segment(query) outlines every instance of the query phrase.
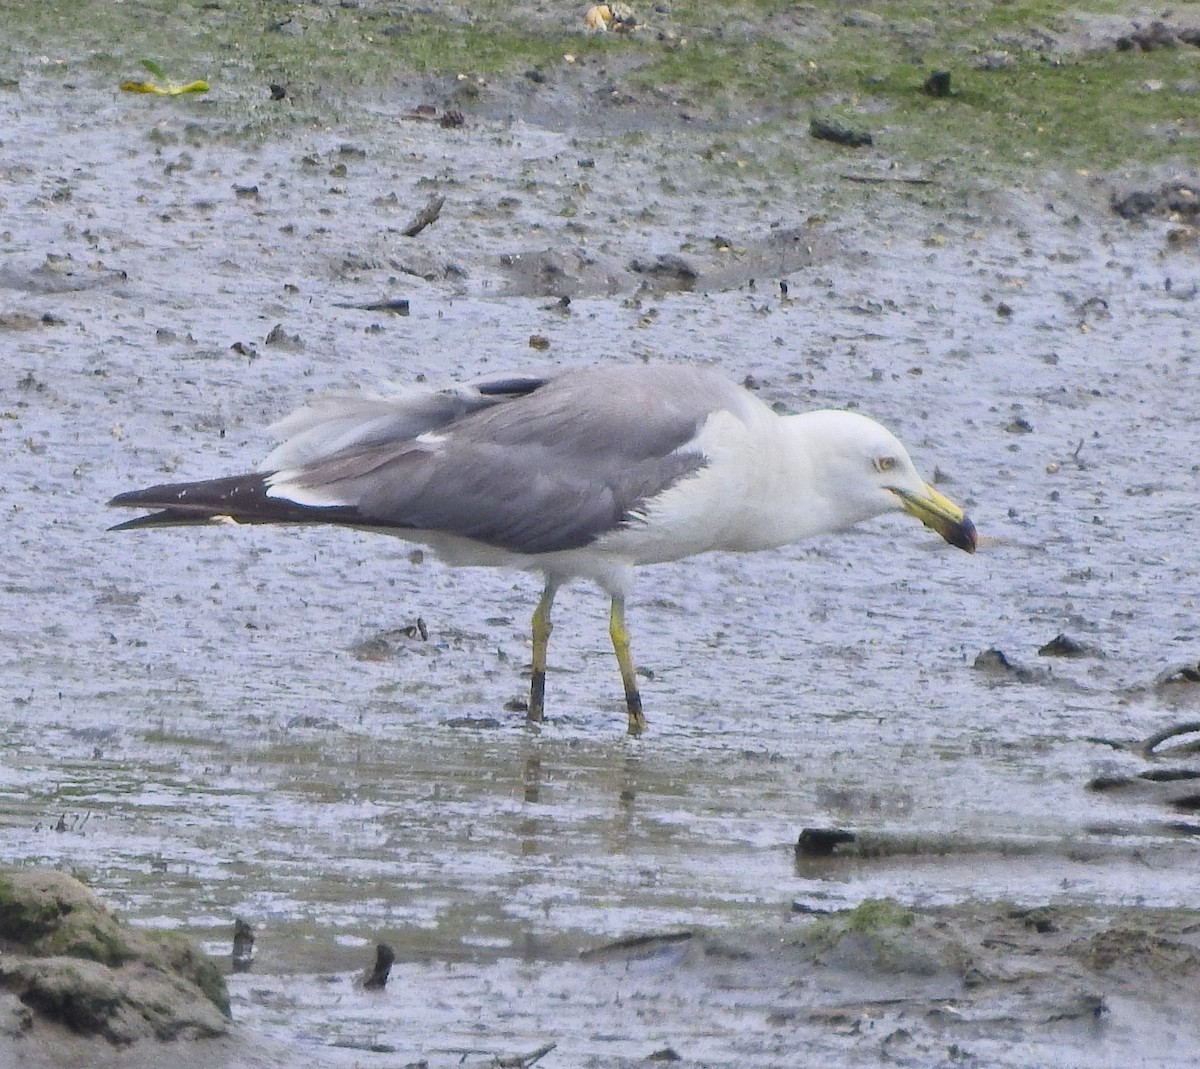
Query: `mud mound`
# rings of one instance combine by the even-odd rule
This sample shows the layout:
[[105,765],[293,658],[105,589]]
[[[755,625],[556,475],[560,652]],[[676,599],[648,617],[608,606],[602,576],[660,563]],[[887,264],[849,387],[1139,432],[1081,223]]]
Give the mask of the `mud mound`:
[[101,1037],[115,1044],[129,1044],[148,1037],[163,1040],[222,1036],[228,1028],[229,1005],[224,980],[213,962],[181,936],[132,929],[120,921],[91,891],[74,878],[53,870],[28,869],[0,872],[0,985],[6,992],[0,1005],[0,1024],[9,1036],[31,1032],[41,1023],[57,1023],[78,1034]]

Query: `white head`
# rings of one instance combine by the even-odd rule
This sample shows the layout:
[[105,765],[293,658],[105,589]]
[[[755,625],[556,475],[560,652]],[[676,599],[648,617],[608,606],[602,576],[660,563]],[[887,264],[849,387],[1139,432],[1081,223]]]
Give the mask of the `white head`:
[[974,526],[959,507],[928,484],[919,474],[903,444],[886,428],[865,416],[847,411],[821,410],[789,418],[792,429],[809,464],[809,477],[826,504],[831,529],[841,528],[888,512],[903,511],[915,516],[953,546],[973,553],[977,538]]

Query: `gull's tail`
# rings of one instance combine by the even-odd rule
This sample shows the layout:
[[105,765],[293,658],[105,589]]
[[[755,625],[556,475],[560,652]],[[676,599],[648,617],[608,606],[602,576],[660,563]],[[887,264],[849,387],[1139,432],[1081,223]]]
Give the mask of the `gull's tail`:
[[342,506],[322,507],[301,504],[269,493],[271,473],[252,473],[244,475],[186,483],[164,484],[121,494],[111,499],[108,505],[161,510],[113,526],[110,530],[116,531],[169,526],[185,526],[230,522],[242,524],[318,523],[352,523],[360,518],[355,508]]

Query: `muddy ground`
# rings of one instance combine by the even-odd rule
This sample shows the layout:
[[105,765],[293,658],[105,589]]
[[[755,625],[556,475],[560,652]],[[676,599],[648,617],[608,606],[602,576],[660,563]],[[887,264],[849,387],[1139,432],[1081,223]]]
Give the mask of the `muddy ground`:
[[[454,80],[398,78],[390,91],[304,103],[320,121],[264,114],[298,105],[243,89],[170,99],[123,94],[101,76],[64,80],[51,55],[35,56],[0,93],[0,333],[6,558],[0,623],[5,759],[0,765],[0,849],[6,862],[72,869],[134,924],[180,929],[227,958],[235,916],[256,928],[254,967],[229,979],[240,1039],[170,1052],[172,1064],[367,1066],[517,1064],[552,1043],[540,1066],[621,1066],[653,1060],[748,1069],[786,1064],[1181,1065],[1198,1042],[1195,804],[1193,755],[1147,756],[1125,745],[1196,714],[1195,355],[1200,253],[1186,219],[1116,216],[1112,200],[1189,174],[1171,169],[1028,174],[1019,180],[891,168],[887,150],[805,145],[805,176],[772,171],[779,145],[721,131],[717,114],[682,121],[668,101],[611,98],[612,73],[584,70],[567,89],[516,78],[463,95]],[[224,530],[108,535],[105,501],[120,489],[252,467],[271,445],[262,428],[316,392],[473,375],[499,368],[623,360],[713,363],[785,407],[856,406],[894,427],[923,469],[972,512],[984,539],[970,558],[900,520],[755,558],[718,557],[646,570],[630,611],[651,731],[629,740],[600,597],[582,588],[560,598],[544,730],[531,735],[513,701],[524,693],[534,578],[444,568],[401,543],[347,532]],[[41,1030],[6,1042],[16,1065],[136,1065],[137,1058]],[[792,848],[803,827],[851,828],[861,841],[830,858],[797,861]],[[354,986],[381,939],[399,956],[385,992]],[[433,196],[445,197],[438,220],[409,238],[402,231]],[[1062,632],[1082,644],[1069,658],[1038,653]],[[462,126],[427,121],[419,106],[462,111]],[[585,953],[648,932],[678,937]],[[404,298],[408,316],[359,307]]]

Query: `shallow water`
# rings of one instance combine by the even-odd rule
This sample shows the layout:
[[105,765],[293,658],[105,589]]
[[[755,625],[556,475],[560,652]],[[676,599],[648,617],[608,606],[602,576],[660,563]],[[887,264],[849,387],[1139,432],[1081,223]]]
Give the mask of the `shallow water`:
[[[672,1042],[706,1064],[766,1065],[806,1040],[739,1006],[709,1029],[687,1017],[694,979],[656,994],[657,1023],[599,1023],[620,992],[575,963],[578,950],[615,936],[681,928],[759,935],[787,927],[792,901],[829,910],[883,895],[926,906],[975,900],[1191,907],[1199,868],[1194,840],[1170,833],[1166,806],[1086,793],[1091,777],[1140,771],[1144,762],[1088,740],[1142,738],[1187,711],[1152,685],[1160,670],[1197,659],[1193,366],[1197,258],[1165,251],[1165,223],[1133,227],[1108,215],[1103,187],[1053,179],[1035,193],[925,197],[899,188],[854,192],[813,238],[824,252],[779,294],[776,277],[718,292],[577,297],[565,316],[547,298],[512,295],[500,258],[515,251],[587,247],[613,259],[802,225],[818,203],[780,202],[771,181],[710,175],[685,141],[664,152],[690,182],[673,200],[660,193],[662,158],[617,139],[586,144],[597,186],[609,174],[655,209],[643,217],[577,185],[579,142],[518,123],[439,132],[357,115],[340,127],[254,143],[225,136],[228,112],[200,102],[129,101],[97,89],[51,90],[32,79],[0,99],[5,126],[0,314],[32,316],[0,328],[7,378],[0,430],[8,533],[0,640],[6,757],[0,770],[0,857],[75,869],[134,922],[185,928],[225,955],[235,915],[258,930],[255,972],[231,980],[238,1020],[332,1066],[368,1056],[328,1044],[383,1035],[400,1051],[448,1065],[464,1051],[533,1051],[559,1021],[560,1058],[614,1066]],[[708,558],[644,570],[630,613],[651,731],[628,740],[602,597],[582,586],[559,597],[547,693],[550,722],[535,734],[504,703],[523,696],[535,578],[410,561],[406,543],[353,532],[228,529],[109,534],[105,499],[122,489],[252,467],[270,446],[261,428],[317,391],[546,362],[709,361],[790,408],[855,405],[888,423],[974,517],[985,540],[973,558],[900,519],[766,555]],[[796,867],[791,846],[804,826],[841,827],[919,848],[871,859]],[[380,938],[397,947],[399,983],[373,1002],[349,987]],[[438,182],[449,194],[443,220],[414,240],[395,233]],[[361,660],[356,645],[421,617],[430,638],[396,638],[393,657]],[[1036,650],[1063,630],[1104,652],[1082,661],[1040,658]],[[971,666],[991,646],[1033,671],[1027,680],[998,679]],[[467,277],[429,283],[400,270],[410,260],[465,265]],[[413,302],[406,319],[335,307],[395,295]],[[556,989],[575,992],[565,1025],[543,1009]],[[263,344],[277,322],[303,346]],[[1105,1064],[1086,1043],[1079,1064]]]

